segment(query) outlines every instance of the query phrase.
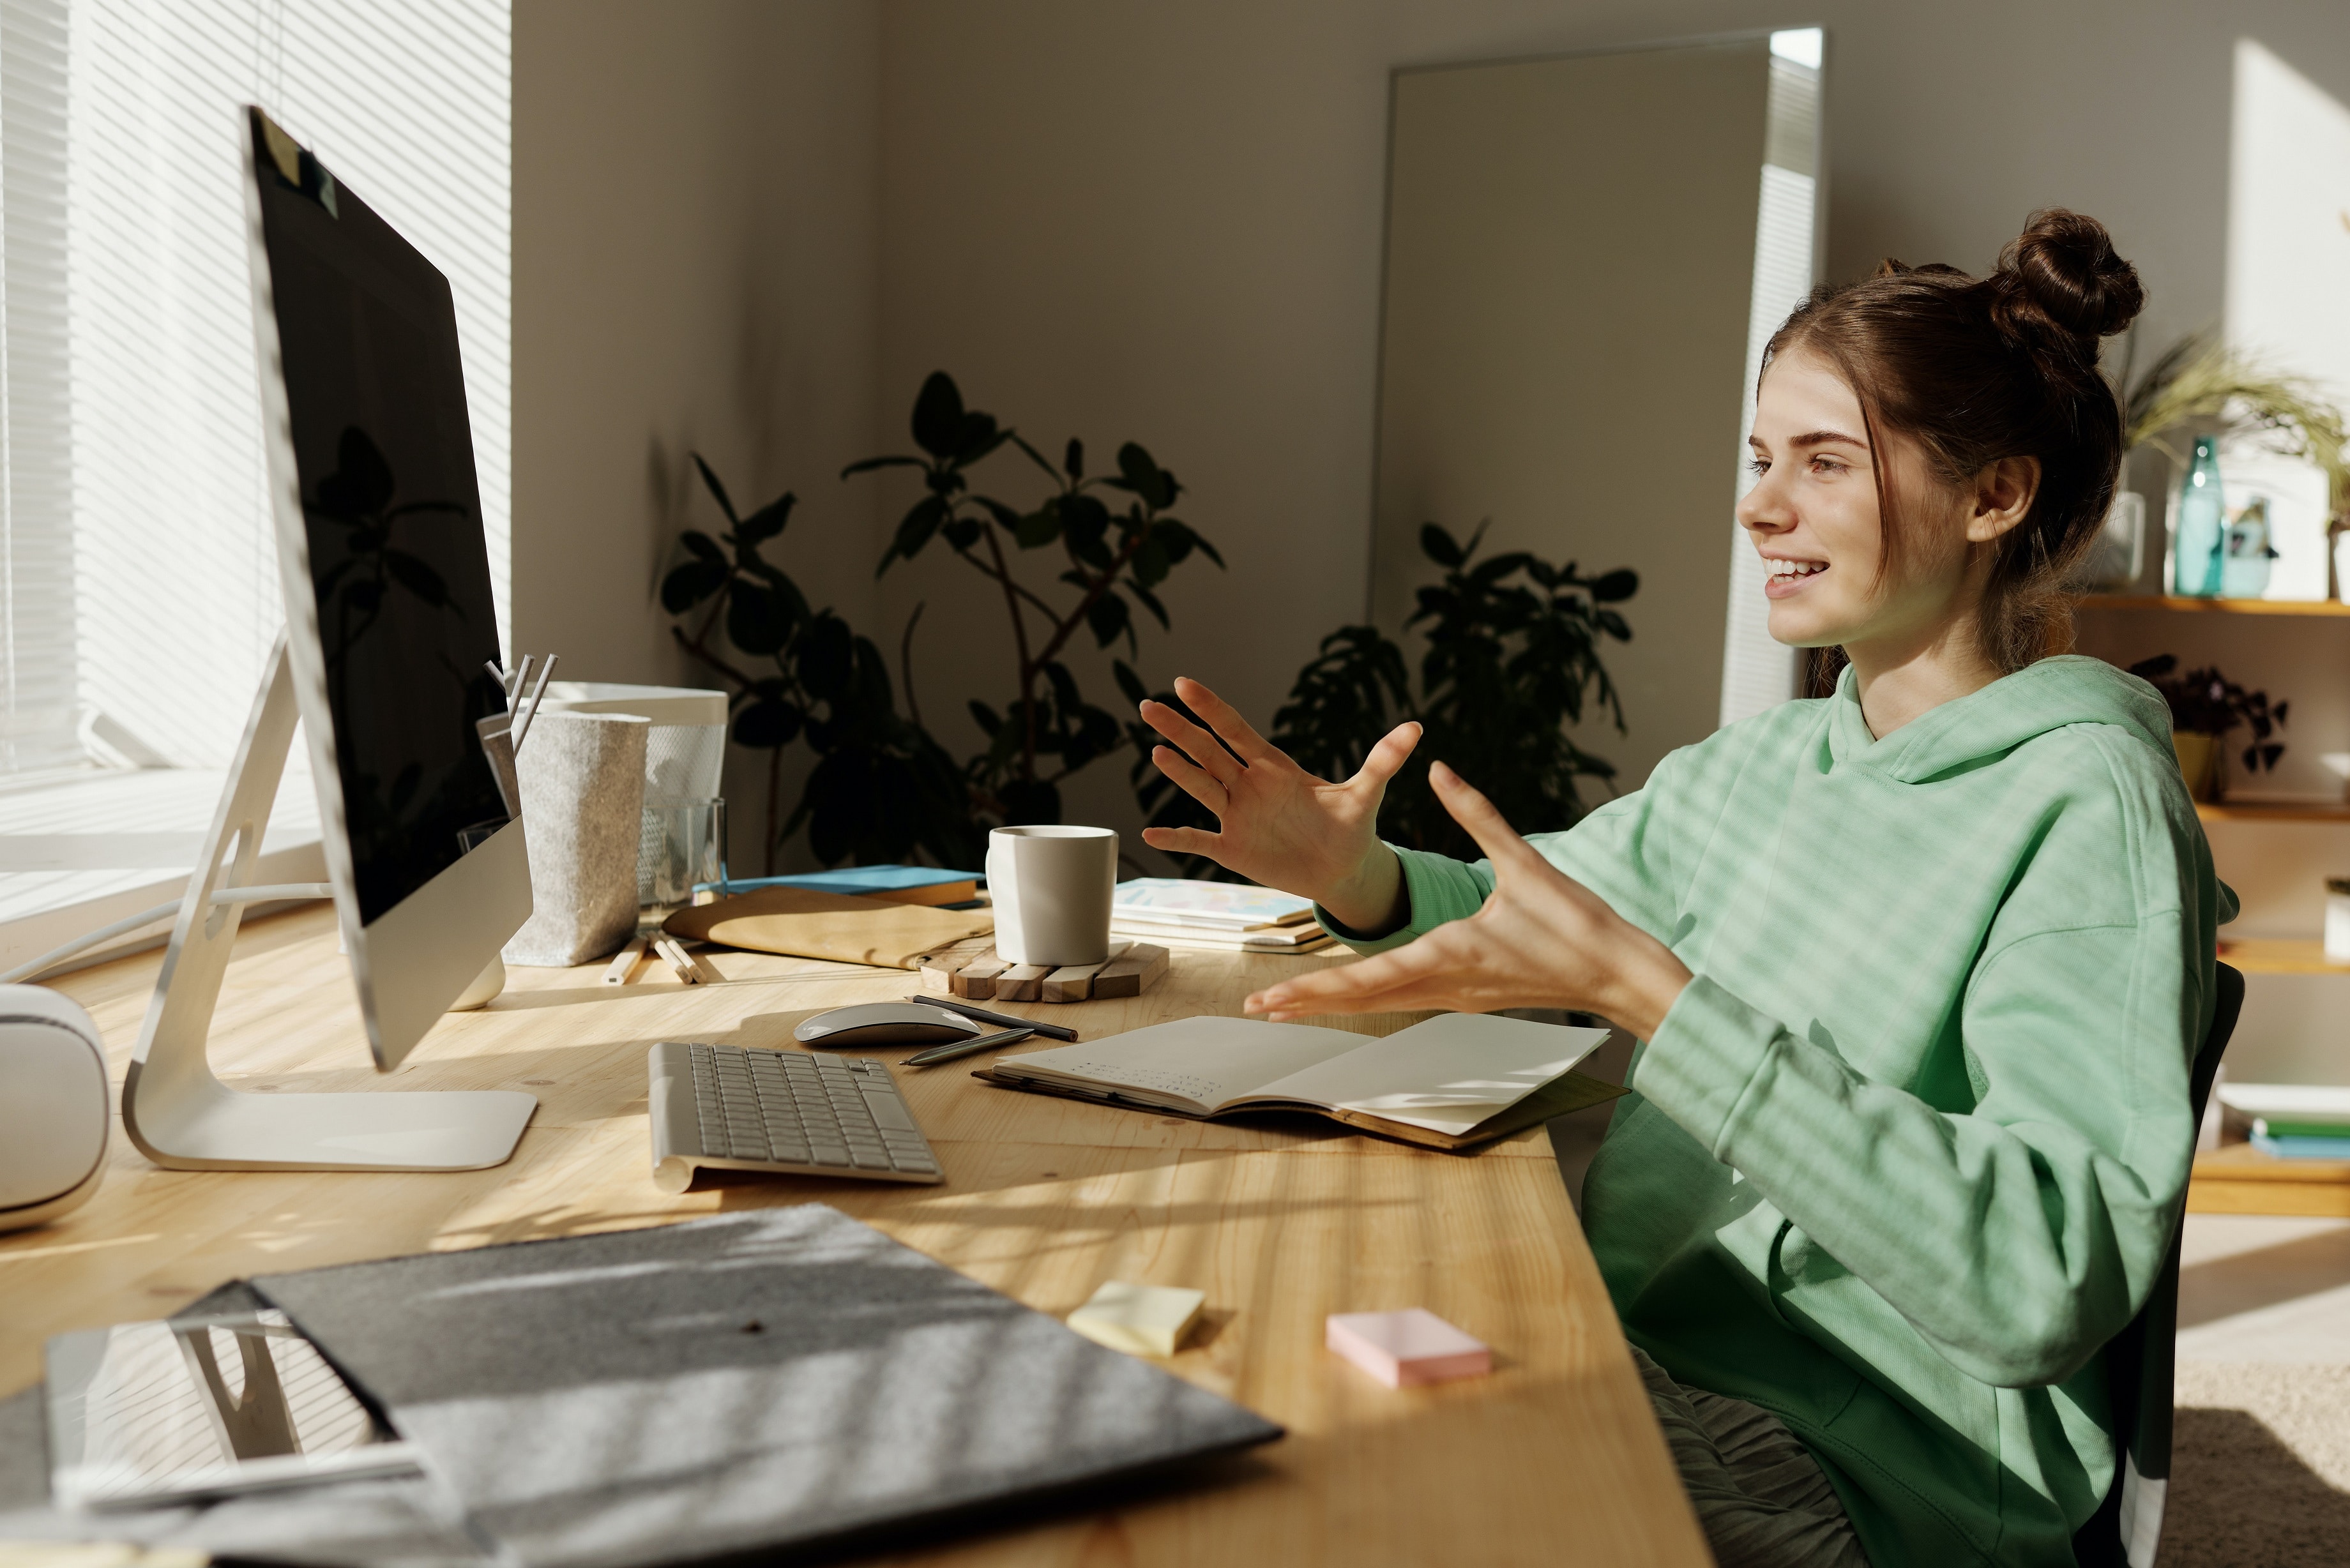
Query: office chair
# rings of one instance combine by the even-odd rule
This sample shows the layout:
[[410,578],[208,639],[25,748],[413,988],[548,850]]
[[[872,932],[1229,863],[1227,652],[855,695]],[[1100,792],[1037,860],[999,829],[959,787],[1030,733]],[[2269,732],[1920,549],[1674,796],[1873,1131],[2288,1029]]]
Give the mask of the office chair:
[[[2102,1506],[2074,1535],[2075,1560],[2085,1568],[2152,1568],[2159,1538],[2171,1455],[2176,1328],[2183,1216],[2152,1293],[2139,1314],[2108,1345],[2114,1432],[2126,1437],[2122,1461]],[[2222,962],[2216,967],[2217,994],[2213,1022],[2193,1064],[2189,1086],[2195,1126],[2199,1129],[2220,1060],[2241,1012],[2246,989],[2242,974]]]

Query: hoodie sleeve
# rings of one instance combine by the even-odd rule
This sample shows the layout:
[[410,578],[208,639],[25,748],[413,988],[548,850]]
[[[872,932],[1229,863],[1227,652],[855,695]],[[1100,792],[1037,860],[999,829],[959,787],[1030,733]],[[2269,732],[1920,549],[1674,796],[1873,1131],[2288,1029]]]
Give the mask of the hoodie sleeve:
[[[1956,1022],[1975,1103],[1956,1114],[1861,1073],[1702,975],[1688,986],[1635,1065],[1631,1085],[1747,1179],[1812,1243],[1873,1290],[1963,1374],[2002,1387],[2057,1383],[2085,1363],[2143,1304],[2164,1259],[2183,1197],[2192,1146],[2188,1071],[2212,1017],[2213,926],[2223,904],[2200,834],[2156,787],[2128,788],[2064,805],[2001,909],[1959,1004]],[[2118,858],[2137,868],[2123,895],[2135,908],[2081,908],[2085,883],[2106,881]],[[2081,875],[2087,856],[2105,870],[2101,878]]]

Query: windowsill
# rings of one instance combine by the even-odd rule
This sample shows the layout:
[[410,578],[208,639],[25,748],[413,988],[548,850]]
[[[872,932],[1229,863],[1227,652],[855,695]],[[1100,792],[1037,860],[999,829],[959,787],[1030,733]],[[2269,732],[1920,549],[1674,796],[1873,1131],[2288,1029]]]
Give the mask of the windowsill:
[[[107,924],[183,894],[215,814],[226,776],[225,770],[171,769],[120,771],[93,769],[54,774],[0,790],[0,970],[13,968]],[[252,878],[256,884],[327,880],[315,798],[307,774],[289,774],[280,790]],[[79,967],[156,945],[169,935],[167,919],[77,959],[68,967]]]

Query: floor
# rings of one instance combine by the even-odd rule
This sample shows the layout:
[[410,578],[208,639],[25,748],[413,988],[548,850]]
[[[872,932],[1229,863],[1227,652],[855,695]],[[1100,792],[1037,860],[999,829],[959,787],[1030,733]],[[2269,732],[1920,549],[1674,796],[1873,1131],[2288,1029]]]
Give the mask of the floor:
[[2350,1220],[2189,1214],[2182,1242],[2178,1348],[2180,1361],[2286,1363],[2350,1366]]
[[2173,1462],[2159,1563],[2164,1568],[2334,1568],[2350,1560],[2350,1220],[2189,1214],[2182,1239]]

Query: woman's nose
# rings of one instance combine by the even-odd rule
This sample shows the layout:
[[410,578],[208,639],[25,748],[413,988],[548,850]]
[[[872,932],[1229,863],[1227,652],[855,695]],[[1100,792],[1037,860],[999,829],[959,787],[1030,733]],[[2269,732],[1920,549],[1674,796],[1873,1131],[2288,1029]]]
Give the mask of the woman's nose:
[[1792,528],[1796,521],[1792,510],[1785,504],[1770,474],[1765,474],[1738,502],[1734,514],[1739,524],[1752,531],[1776,534]]

